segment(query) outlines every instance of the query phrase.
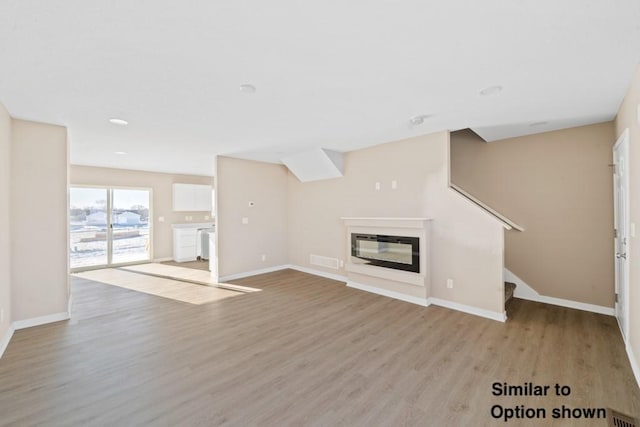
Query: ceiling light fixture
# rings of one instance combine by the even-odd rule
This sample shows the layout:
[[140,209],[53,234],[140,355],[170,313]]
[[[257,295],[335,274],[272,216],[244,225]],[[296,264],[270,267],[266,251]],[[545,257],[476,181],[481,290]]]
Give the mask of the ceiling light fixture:
[[432,115],[418,115],[410,118],[409,121],[410,125],[415,126],[423,124],[425,119],[432,117]]
[[480,95],[484,96],[488,96],[495,95],[501,92],[503,88],[501,87],[503,86],[495,85],[494,86],[490,86],[480,91]]
[[108,121],[112,124],[120,126],[125,126],[129,124],[129,122],[123,119],[117,118],[112,118]]
[[114,154],[119,155],[126,155],[127,153],[128,152],[121,151],[118,151],[114,152]]
[[239,87],[240,91],[247,94],[251,94],[255,93],[257,89],[256,88],[254,85],[248,84],[241,84]]
[[548,122],[546,121],[542,121],[538,122],[534,122],[529,125],[531,127],[542,126],[548,124]]

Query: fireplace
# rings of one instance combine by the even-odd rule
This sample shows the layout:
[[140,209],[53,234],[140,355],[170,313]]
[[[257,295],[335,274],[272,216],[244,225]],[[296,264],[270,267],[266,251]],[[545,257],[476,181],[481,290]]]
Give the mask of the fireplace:
[[420,241],[419,237],[355,233],[351,233],[351,256],[363,261],[364,264],[411,272],[420,273]]

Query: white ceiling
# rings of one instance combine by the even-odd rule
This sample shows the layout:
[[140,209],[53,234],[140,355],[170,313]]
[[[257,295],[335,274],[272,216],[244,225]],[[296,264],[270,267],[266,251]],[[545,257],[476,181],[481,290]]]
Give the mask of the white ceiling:
[[[640,0],[439,0],[297,1],[219,0],[1,0],[0,5],[0,100],[14,117],[64,125],[69,129],[72,163],[149,170],[211,175],[214,155],[221,154],[275,162],[286,155],[314,147],[345,151],[435,131],[470,127],[489,140],[613,119],[640,58]],[[499,84],[504,91],[494,96],[480,96],[480,89]],[[417,127],[409,124],[410,116],[434,114]],[[114,126],[106,120],[116,116],[130,121],[127,127]],[[256,94],[240,93],[239,84],[255,84]],[[546,120],[549,124],[533,127],[529,124]]]

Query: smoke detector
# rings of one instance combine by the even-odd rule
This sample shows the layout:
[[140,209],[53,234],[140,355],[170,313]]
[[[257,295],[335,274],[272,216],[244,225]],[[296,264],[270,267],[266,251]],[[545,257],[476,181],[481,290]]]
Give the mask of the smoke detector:
[[410,118],[409,121],[410,125],[415,126],[417,126],[423,124],[425,119],[432,117],[432,115],[418,115]]

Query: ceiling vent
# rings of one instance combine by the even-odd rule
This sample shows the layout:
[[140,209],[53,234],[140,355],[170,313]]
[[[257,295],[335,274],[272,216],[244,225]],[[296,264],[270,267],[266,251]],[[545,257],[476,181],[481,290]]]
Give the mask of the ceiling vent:
[[318,148],[311,150],[291,155],[281,159],[282,163],[302,182],[307,182],[342,177],[344,174],[344,167],[343,154],[339,152]]

